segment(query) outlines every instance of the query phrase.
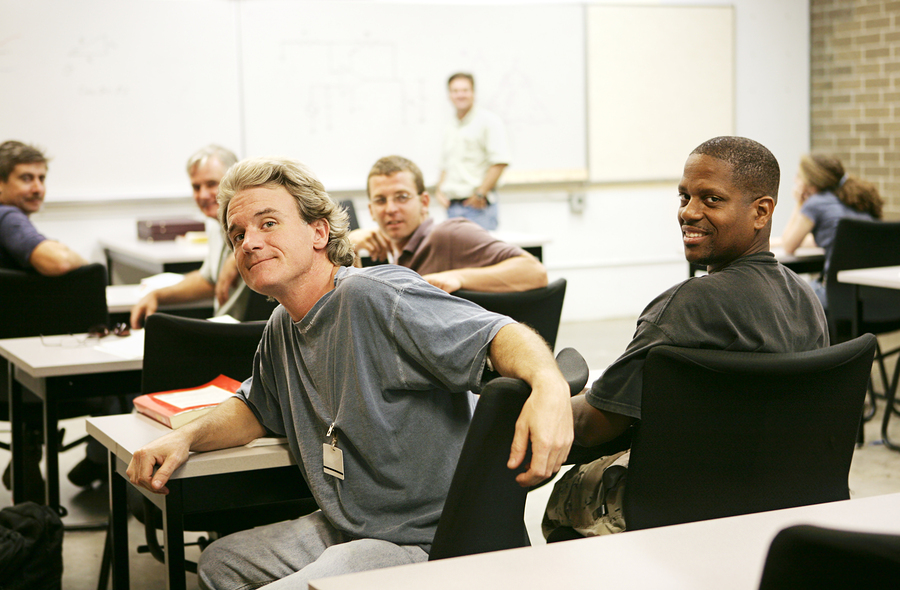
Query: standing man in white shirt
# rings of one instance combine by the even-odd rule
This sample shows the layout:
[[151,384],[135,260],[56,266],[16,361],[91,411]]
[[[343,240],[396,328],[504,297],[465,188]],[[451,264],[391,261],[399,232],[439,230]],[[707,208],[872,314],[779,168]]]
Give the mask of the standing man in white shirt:
[[511,160],[508,138],[502,121],[496,114],[474,105],[474,77],[467,73],[455,73],[448,79],[449,98],[455,109],[455,117],[449,122],[445,132],[442,153],[441,174],[435,190],[436,197],[448,210],[448,217],[464,217],[477,223],[488,230],[496,229],[498,224],[495,186],[504,170]]

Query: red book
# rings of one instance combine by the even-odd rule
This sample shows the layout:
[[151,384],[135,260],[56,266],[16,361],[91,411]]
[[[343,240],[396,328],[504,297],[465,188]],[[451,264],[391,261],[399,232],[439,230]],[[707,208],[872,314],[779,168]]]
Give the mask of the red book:
[[139,396],[134,399],[134,405],[137,411],[174,429],[179,427],[202,416],[223,401],[232,396],[240,386],[241,382],[220,374],[217,378],[204,385],[198,387],[147,394]]

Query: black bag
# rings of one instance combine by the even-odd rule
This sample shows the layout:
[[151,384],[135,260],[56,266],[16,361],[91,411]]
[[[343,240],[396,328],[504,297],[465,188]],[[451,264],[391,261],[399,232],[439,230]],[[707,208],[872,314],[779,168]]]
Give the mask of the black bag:
[[0,510],[0,590],[60,590],[63,570],[62,550],[63,534],[63,526],[59,516],[52,508],[28,501]]

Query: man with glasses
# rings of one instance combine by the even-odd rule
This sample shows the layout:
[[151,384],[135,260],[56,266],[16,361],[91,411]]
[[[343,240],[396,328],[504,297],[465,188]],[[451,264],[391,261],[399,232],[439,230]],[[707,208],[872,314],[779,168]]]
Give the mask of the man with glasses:
[[421,171],[412,161],[399,156],[388,156],[378,160],[371,169],[367,182],[370,215],[377,222],[378,228],[353,230],[349,237],[357,251],[365,250],[373,260],[384,260],[415,270],[430,283],[450,293],[460,289],[488,292],[522,291],[547,286],[547,272],[538,260],[520,248],[501,241],[473,222],[457,217],[437,224],[428,216],[430,197],[426,191]]

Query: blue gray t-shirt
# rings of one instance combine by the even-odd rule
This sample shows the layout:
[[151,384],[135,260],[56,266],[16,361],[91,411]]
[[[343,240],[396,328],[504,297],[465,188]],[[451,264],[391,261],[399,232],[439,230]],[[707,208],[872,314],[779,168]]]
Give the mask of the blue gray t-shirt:
[[38,232],[26,214],[16,207],[7,205],[0,205],[0,268],[23,270],[31,270],[30,257],[35,247],[47,239]]
[[869,213],[857,211],[846,205],[833,192],[827,192],[813,194],[801,205],[801,213],[814,223],[812,231],[816,244],[825,250],[826,261],[824,266],[823,277],[827,274],[831,256],[833,243],[839,221],[845,217],[868,220],[874,219]]
[[[399,544],[430,545],[471,418],[472,392],[480,390],[482,373],[492,339],[503,326],[513,322],[429,285],[411,270],[390,264],[364,269],[342,267],[335,277],[335,288],[320,299],[301,321],[294,323],[281,305],[272,313],[258,350],[249,391],[239,392],[268,431],[287,437],[292,451],[320,508],[335,526],[355,538],[379,538]],[[323,472],[323,445],[331,440],[327,433],[332,423],[343,458],[345,479],[340,480]]]

